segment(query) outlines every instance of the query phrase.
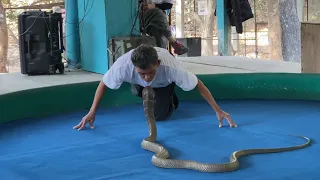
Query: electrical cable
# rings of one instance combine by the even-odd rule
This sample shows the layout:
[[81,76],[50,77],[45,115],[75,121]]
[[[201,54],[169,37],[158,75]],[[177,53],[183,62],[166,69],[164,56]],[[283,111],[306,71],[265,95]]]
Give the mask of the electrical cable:
[[43,12],[41,10],[38,15],[37,15],[35,19],[28,29],[23,32],[24,33],[19,34],[19,36],[21,36],[25,34],[33,27],[35,23]]
[[[134,19],[135,19],[132,25],[130,33],[131,37],[133,34],[133,30],[135,30],[140,33],[142,32],[140,31],[135,28],[136,22],[138,19],[140,20],[139,16],[140,12],[140,6],[141,0],[139,0],[138,3],[138,8],[136,16]],[[133,5],[132,1],[134,0],[131,0],[131,21],[133,21],[132,13]]]

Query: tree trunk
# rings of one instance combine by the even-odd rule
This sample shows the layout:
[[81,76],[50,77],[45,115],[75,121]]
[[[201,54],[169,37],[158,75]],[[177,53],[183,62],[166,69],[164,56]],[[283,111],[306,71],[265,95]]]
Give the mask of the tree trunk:
[[297,6],[297,4],[296,0],[280,0],[280,18],[282,33],[282,40],[281,38],[282,46],[282,52],[283,60],[285,61],[296,62],[300,62],[301,56],[301,47],[300,26],[300,22],[298,16],[296,4]]
[[[6,19],[6,15],[5,11],[3,7],[2,0],[0,0],[0,37],[0,73],[7,73],[8,71],[6,65],[7,67],[8,44],[8,35]],[[1,18],[2,17],[4,18]]]
[[202,32],[202,38],[205,40],[202,40],[202,55],[205,56],[214,56],[214,53],[213,36],[215,20],[214,12],[215,8],[215,0],[207,0],[208,10],[208,14],[205,16],[204,17],[201,26],[203,28]]
[[269,0],[267,1],[268,15],[268,33],[269,39],[270,55],[271,53],[270,58],[273,60],[281,60],[283,59],[282,54],[282,44],[281,40],[282,38],[282,34],[280,20],[280,4],[279,0]]

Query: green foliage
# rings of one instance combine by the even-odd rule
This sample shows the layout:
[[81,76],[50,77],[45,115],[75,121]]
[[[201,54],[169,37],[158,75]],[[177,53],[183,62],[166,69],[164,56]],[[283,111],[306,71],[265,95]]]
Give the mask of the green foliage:
[[[265,0],[252,0],[250,1],[255,1],[256,5],[255,3],[256,9],[256,14],[257,22],[267,22],[268,20],[267,5],[267,1]],[[251,2],[252,6],[254,3],[255,2]],[[254,10],[254,7],[251,8]]]
[[9,0],[2,0],[2,3],[5,7],[9,2]]

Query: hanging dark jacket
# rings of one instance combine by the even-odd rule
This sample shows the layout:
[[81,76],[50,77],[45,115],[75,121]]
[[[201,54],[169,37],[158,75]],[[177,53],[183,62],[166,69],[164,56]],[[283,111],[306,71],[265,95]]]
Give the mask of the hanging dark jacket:
[[[242,23],[254,17],[252,11],[251,7],[248,1],[249,0],[225,0],[226,5],[226,9],[227,13],[230,23],[231,26],[235,26],[236,28],[237,33],[243,34],[243,28]],[[214,15],[216,16],[216,11],[215,9]]]

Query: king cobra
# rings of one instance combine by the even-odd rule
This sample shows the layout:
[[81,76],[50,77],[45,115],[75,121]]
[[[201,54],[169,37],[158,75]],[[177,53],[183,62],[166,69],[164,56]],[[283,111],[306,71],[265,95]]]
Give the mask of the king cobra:
[[295,136],[297,137],[305,139],[307,142],[301,145],[294,146],[283,148],[257,149],[253,149],[241,150],[233,152],[230,157],[230,161],[226,163],[218,164],[214,164],[202,163],[194,161],[186,160],[179,160],[169,159],[169,152],[161,145],[156,143],[157,133],[156,122],[154,113],[155,95],[154,91],[151,87],[147,87],[142,90],[143,105],[148,126],[149,132],[149,136],[142,140],[141,145],[143,149],[148,150],[155,153],[152,157],[151,161],[153,165],[162,168],[172,168],[189,169],[198,171],[203,172],[230,172],[239,169],[239,163],[238,158],[242,156],[253,154],[259,154],[274,153],[295,150],[303,148],[310,144],[310,139],[306,137],[302,136]]

